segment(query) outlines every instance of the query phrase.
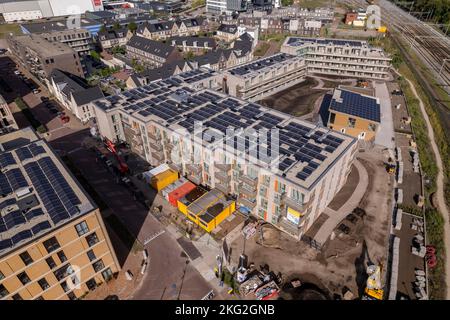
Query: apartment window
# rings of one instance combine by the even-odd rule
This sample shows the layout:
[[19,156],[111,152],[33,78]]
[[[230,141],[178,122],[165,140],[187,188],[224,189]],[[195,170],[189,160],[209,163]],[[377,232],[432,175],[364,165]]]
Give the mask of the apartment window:
[[370,123],[368,127],[369,131],[375,132],[377,127],[377,125],[372,123]]
[[348,121],[348,127],[353,128],[354,128],[356,123],[356,119],[352,118],[349,118]]
[[96,256],[93,250],[89,250],[88,252],[87,250],[87,255],[89,259],[91,262],[95,260],[96,260]]
[[112,277],[113,276],[112,272],[110,268],[108,268],[102,272],[102,275],[105,281],[109,281]]
[[56,238],[54,237],[51,238],[43,242],[43,244],[46,249],[48,253],[50,253],[54,251],[59,248],[60,248],[60,246]]
[[17,276],[20,281],[23,285],[25,285],[31,281],[27,274],[25,273],[27,272],[23,272],[19,274],[17,275],[19,276]]
[[79,237],[89,232],[89,229],[87,224],[86,221],[82,221],[82,222],[76,225],[75,227]]
[[58,257],[61,262],[62,263],[68,260],[67,259],[67,258],[62,250],[57,253]]
[[16,294],[12,296],[12,299],[15,300],[23,300],[23,298],[19,295],[21,294]]
[[54,274],[56,278],[60,281],[66,277],[70,274],[73,273],[73,270],[70,264],[67,264],[62,267],[56,270],[55,270]]
[[33,260],[27,251],[24,252],[19,255],[22,260],[26,266],[27,265],[32,264]]
[[54,269],[52,268],[56,267],[56,264],[52,257],[48,257],[46,260],[47,263],[50,269]]
[[5,278],[4,274],[0,271],[0,280],[3,280]]
[[61,283],[61,286],[64,291],[64,292],[68,292],[70,290],[66,282],[67,281],[65,281]]
[[70,300],[77,300],[77,299],[76,295],[72,292],[69,292],[67,295]]
[[334,124],[335,120],[335,118],[336,114],[334,113],[330,113],[330,118],[329,122],[332,124]]
[[49,288],[50,287],[46,279],[45,278],[41,278],[43,279],[38,280],[38,283],[42,289],[43,290],[45,290]]
[[101,259],[93,263],[93,265],[92,265],[95,271],[95,272],[99,272],[100,271],[105,267],[103,262]]
[[3,284],[0,284],[0,298],[2,298],[8,295],[9,293],[9,291],[5,288]]
[[91,279],[86,282],[86,286],[87,286],[89,290],[93,290],[97,287],[97,283],[96,283],[95,279]]
[[40,296],[35,299],[33,300],[46,300],[41,296]]
[[54,63],[54,59],[52,57],[50,60],[50,63],[54,64],[52,63]]
[[93,232],[93,233],[87,236],[86,237],[86,241],[87,241],[89,246],[92,246],[99,242],[98,238],[95,232]]

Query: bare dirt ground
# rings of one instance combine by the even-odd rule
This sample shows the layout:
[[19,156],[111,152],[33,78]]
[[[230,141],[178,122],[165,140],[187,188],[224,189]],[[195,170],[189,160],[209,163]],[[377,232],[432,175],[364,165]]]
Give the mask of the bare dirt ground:
[[311,112],[314,106],[315,101],[322,96],[326,92],[322,90],[311,89],[317,86],[318,81],[308,76],[305,81],[294,86],[286,90],[282,91],[260,101],[259,103],[267,107],[272,108],[287,113],[289,113],[295,116],[301,116]]
[[[362,294],[367,276],[366,269],[368,263],[381,264],[385,265],[386,261],[389,227],[390,223],[392,178],[386,171],[383,164],[387,157],[381,150],[371,150],[359,154],[358,158],[368,171],[369,179],[369,187],[359,206],[365,211],[365,216],[357,218],[352,222],[344,218],[343,223],[350,228],[350,232],[345,234],[335,230],[335,238],[326,242],[321,252],[309,247],[306,243],[297,241],[269,225],[264,227],[262,246],[260,233],[245,242],[245,252],[248,256],[249,261],[254,263],[257,267],[267,264],[273,272],[282,274],[284,279],[289,279],[296,274],[301,281],[312,283],[324,291],[331,297],[337,295],[342,297],[345,286],[357,296]],[[232,243],[232,261],[237,261],[239,255],[243,252],[244,242],[242,236]]]

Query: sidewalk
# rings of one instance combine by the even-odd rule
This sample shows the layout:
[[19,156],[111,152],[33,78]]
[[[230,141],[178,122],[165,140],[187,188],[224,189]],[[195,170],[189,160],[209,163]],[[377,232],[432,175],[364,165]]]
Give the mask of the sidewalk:
[[376,95],[380,101],[380,111],[381,119],[380,127],[376,135],[375,142],[376,144],[392,149],[395,147],[394,140],[394,129],[392,109],[391,102],[388,89],[386,83],[379,83],[374,81],[373,84],[375,89]]

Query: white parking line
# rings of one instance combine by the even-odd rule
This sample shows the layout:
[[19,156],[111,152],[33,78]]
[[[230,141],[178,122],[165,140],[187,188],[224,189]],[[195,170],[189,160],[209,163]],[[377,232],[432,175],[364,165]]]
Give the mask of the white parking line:
[[162,230],[158,232],[146,239],[143,244],[146,245],[161,235],[165,233],[165,230]]

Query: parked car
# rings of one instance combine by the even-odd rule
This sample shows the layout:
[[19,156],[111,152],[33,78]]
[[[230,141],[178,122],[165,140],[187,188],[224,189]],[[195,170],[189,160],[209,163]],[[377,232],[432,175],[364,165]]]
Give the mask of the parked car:
[[32,90],[33,94],[39,94],[41,91],[38,89],[34,89]]
[[16,75],[18,75],[22,73],[18,70],[15,70],[14,73]]

